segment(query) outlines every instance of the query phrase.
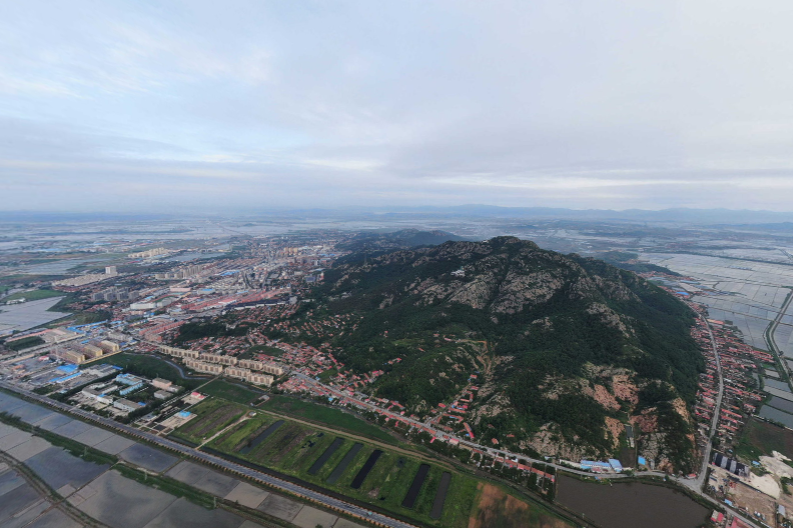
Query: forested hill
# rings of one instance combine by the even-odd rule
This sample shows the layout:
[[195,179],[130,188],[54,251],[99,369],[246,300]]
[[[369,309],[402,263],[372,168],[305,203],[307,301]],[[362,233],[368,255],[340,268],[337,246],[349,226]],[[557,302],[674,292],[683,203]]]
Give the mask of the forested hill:
[[415,229],[404,229],[398,231],[386,233],[368,232],[358,233],[349,240],[339,244],[338,248],[354,252],[379,253],[401,249],[408,249],[423,246],[437,245],[449,241],[460,241],[466,239],[443,230],[422,231]]
[[357,322],[334,339],[338,357],[356,371],[386,370],[371,388],[377,396],[397,400],[419,415],[428,416],[442,403],[449,403],[462,395],[473,373],[479,388],[464,418],[480,440],[548,455],[601,456],[618,452],[626,423],[632,423],[641,435],[640,450],[651,458],[683,468],[689,464],[692,447],[686,401],[692,401],[704,360],[689,333],[694,316],[682,302],[632,273],[597,260],[543,250],[531,242],[503,236],[485,242],[447,242],[435,247],[393,252],[363,261],[345,263],[325,273],[326,283],[317,290],[316,315],[354,314]]

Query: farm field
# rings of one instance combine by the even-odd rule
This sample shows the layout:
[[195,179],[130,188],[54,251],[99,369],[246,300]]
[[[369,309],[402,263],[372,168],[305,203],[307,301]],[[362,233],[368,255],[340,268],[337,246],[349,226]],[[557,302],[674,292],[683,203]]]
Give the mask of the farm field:
[[219,399],[211,399],[191,409],[197,416],[175,431],[172,435],[192,443],[199,444],[203,442],[214,434],[243,416],[247,409],[240,405]]
[[262,407],[263,409],[288,415],[320,423],[355,434],[363,436],[394,445],[397,443],[395,438],[386,431],[357,417],[339,410],[285,396],[273,395]]
[[202,388],[201,392],[215,397],[242,404],[247,404],[260,397],[263,393],[254,389],[243,386],[243,385],[221,379],[217,379]]
[[23,298],[28,301],[32,301],[55,297],[62,297],[66,295],[64,292],[52,290],[30,290],[32,291],[18,292],[13,294],[3,299],[4,302],[12,301]]
[[774,450],[788,457],[793,458],[793,431],[753,418],[746,425],[736,452],[746,463],[756,460],[758,456],[763,455],[771,456]]
[[[367,443],[363,440],[346,437],[344,433],[334,434],[240,405],[213,399],[192,408],[199,416],[176,431],[177,436],[198,444],[204,441],[248,412],[247,416],[208,443],[207,447],[260,466],[266,467],[428,525],[461,528],[468,526],[471,507],[477,494],[478,480],[438,464],[430,463]],[[450,473],[451,479],[446,496],[438,498],[438,492],[444,473]],[[420,485],[412,486],[423,463],[429,467],[421,471],[427,474]],[[434,519],[432,513],[436,504],[442,504],[440,519]],[[410,507],[403,506],[410,494]]]

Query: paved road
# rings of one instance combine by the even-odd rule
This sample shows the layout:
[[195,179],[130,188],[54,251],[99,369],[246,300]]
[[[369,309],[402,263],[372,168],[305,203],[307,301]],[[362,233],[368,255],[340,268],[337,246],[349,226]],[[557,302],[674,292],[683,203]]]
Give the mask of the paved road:
[[278,478],[191,448],[165,438],[153,435],[139,430],[47,398],[41,396],[0,380],[0,386],[43,404],[100,424],[108,428],[120,431],[131,437],[140,438],[167,448],[186,456],[194,458],[227,471],[245,476],[323,505],[331,509],[339,511],[391,528],[416,528],[414,525],[394,519],[361,507]]
[[712,451],[713,439],[715,435],[719,419],[724,390],[723,376],[721,364],[717,346],[713,335],[711,326],[705,317],[700,315],[701,319],[705,322],[710,339],[715,359],[718,378],[718,392],[715,404],[713,416],[700,470],[696,479],[689,480],[687,479],[681,481],[684,485],[701,494],[707,473],[707,469]]
[[[599,476],[606,478],[624,478],[628,475],[616,473],[598,474],[574,469],[542,459],[534,459],[522,454],[491,448],[477,444],[467,439],[459,437],[450,433],[433,428],[427,424],[381,408],[369,403],[351,396],[337,389],[321,383],[309,377],[298,372],[291,373],[307,382],[320,386],[340,399],[354,400],[359,405],[373,412],[380,412],[393,419],[397,419],[415,427],[432,430],[436,436],[457,440],[459,443],[493,455],[513,460],[522,459],[532,463],[543,464],[561,471],[588,477]],[[664,477],[668,475],[663,472],[650,471],[642,472],[640,476],[653,476]]]

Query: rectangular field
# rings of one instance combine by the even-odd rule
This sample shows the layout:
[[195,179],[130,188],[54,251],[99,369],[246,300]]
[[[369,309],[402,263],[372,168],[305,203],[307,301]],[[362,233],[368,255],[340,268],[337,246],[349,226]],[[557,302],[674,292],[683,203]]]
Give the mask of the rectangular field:
[[260,397],[264,393],[255,389],[247,387],[243,385],[221,379],[217,379],[202,388],[201,391],[207,394],[215,397],[242,404],[247,404]]
[[448,472],[444,472],[441,478],[440,486],[439,484],[434,501],[432,510],[429,516],[434,519],[440,519],[442,515],[451,480],[451,474]]
[[413,508],[419,493],[429,472],[430,468],[429,464],[421,464],[418,471],[415,476],[412,484],[401,505],[406,508]]
[[735,452],[749,463],[760,455],[771,455],[773,451],[777,451],[789,457],[793,458],[793,431],[753,418],[752,417],[747,424],[742,435],[740,443]]
[[372,453],[363,466],[352,481],[351,486],[354,489],[359,489],[383,453],[383,451],[378,449],[372,452]]
[[397,443],[394,437],[386,431],[355,416],[346,412],[314,403],[302,401],[288,396],[274,395],[262,407],[263,409],[315,422],[354,434],[360,435],[394,445]]
[[318,471],[322,468],[327,461],[344,442],[344,438],[337,437],[333,442],[323,453],[317,461],[312,465],[308,472],[308,473],[312,475],[316,475]]
[[221,400],[212,399],[195,407],[190,411],[197,414],[197,416],[175,431],[173,435],[195,443],[200,443],[240,418],[246,411],[245,407],[232,403]]
[[[414,519],[428,526],[466,527],[476,493],[477,480],[435,464],[423,461],[338,434],[331,434],[308,425],[273,416],[257,410],[208,444],[212,448],[258,465],[296,477],[313,484]],[[439,519],[433,519],[430,514],[434,507],[444,472],[448,473],[445,506]],[[426,466],[423,485],[411,491],[411,487],[422,465]],[[414,494],[412,507],[404,507],[403,503],[409,493]],[[283,425],[273,427],[279,420]],[[272,433],[264,434],[271,427]],[[211,419],[208,414],[204,421]]]
[[364,444],[359,443],[355,443],[340,462],[334,469],[326,481],[328,484],[335,484],[346,470],[362,449]]

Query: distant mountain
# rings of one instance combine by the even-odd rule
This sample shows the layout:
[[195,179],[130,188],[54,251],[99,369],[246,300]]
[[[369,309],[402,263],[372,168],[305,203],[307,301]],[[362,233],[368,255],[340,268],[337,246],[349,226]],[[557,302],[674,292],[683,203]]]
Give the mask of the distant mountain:
[[715,224],[747,224],[793,222],[793,212],[779,212],[759,210],[734,210],[722,208],[712,209],[675,208],[657,210],[629,209],[625,210],[577,209],[538,207],[506,207],[476,204],[444,207],[436,206],[418,206],[381,208],[353,207],[342,210],[328,209],[310,209],[283,211],[272,210],[261,214],[268,216],[298,215],[306,218],[329,217],[363,218],[384,220],[426,217],[475,217],[548,220],[553,219],[640,222],[655,222],[710,225]]
[[756,210],[704,209],[676,208],[657,210],[630,209],[626,210],[606,210],[592,209],[580,210],[560,208],[530,207],[526,208],[514,207],[503,207],[483,205],[465,205],[443,208],[426,207],[426,208],[405,209],[406,212],[423,212],[441,214],[453,214],[471,216],[540,219],[614,220],[648,222],[662,222],[704,224],[744,224],[789,222],[793,222],[793,212],[779,212]]
[[355,234],[350,240],[338,244],[337,248],[355,252],[379,252],[412,248],[420,246],[434,246],[449,241],[461,241],[466,239],[448,232],[439,230],[425,231],[414,229],[405,229],[393,232],[363,232]]
[[[512,449],[567,458],[614,455],[620,450],[625,423],[632,423],[639,434],[639,452],[660,464],[688,470],[692,461],[691,425],[686,403],[693,400],[703,359],[689,332],[694,316],[679,300],[634,274],[593,259],[542,250],[533,243],[510,237],[498,237],[485,242],[447,242],[435,247],[399,251],[340,265],[325,273],[326,283],[316,291],[318,302],[311,316],[348,314],[355,323],[343,329],[334,341],[339,359],[357,372],[386,371],[373,385],[374,395],[406,404],[408,412],[430,417],[440,404],[469,397],[461,392],[473,374],[479,389],[461,417],[472,427],[478,441],[489,445],[493,439]],[[447,423],[460,431],[460,423]]]
[[88,213],[54,212],[12,211],[0,211],[0,223],[37,223],[46,224],[69,223],[106,222],[124,222],[168,220],[173,218],[171,215],[155,214],[113,213]]

